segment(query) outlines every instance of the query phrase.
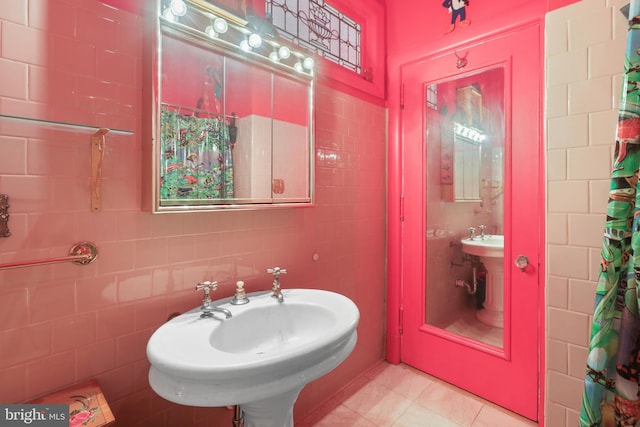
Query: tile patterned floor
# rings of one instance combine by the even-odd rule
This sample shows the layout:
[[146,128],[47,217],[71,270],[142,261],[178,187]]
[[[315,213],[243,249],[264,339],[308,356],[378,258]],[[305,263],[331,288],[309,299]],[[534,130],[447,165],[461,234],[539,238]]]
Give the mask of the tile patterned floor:
[[434,325],[453,333],[467,337],[500,348],[503,346],[503,328],[494,327],[484,324],[476,319],[476,309],[462,314],[461,316],[450,324],[446,325]]
[[381,363],[328,401],[320,408],[300,422],[295,427],[526,427],[537,426],[537,423],[517,415],[467,392],[405,365],[393,365],[386,363]]

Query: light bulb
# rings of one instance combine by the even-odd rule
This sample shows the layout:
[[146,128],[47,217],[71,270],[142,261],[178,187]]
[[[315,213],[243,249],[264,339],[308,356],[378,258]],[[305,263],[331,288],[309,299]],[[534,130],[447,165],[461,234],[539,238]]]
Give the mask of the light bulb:
[[213,27],[215,31],[219,34],[223,34],[227,32],[228,28],[228,24],[226,20],[222,18],[216,18],[213,23]]
[[209,37],[214,38],[216,38],[218,35],[213,26],[211,25],[210,25],[206,27],[205,32]]
[[252,48],[257,48],[261,46],[262,44],[262,38],[259,34],[253,33],[249,36],[248,42],[249,44]]
[[302,63],[298,62],[294,64],[294,69],[298,72],[303,72],[303,67]]
[[278,53],[275,51],[274,51],[269,54],[269,58],[274,62],[279,62],[279,58],[280,60]]
[[286,59],[290,57],[290,49],[286,46],[281,46],[278,51],[278,54],[282,59]]
[[176,17],[175,16],[172,12],[170,8],[163,9],[162,16],[169,21],[174,22],[176,21]]
[[184,1],[182,0],[172,0],[169,8],[173,14],[173,15],[177,17],[184,16],[187,12],[187,7]]
[[246,40],[242,40],[240,44],[240,48],[244,51],[248,52],[251,51],[251,48],[248,41],[245,39]]
[[303,63],[303,67],[308,70],[312,70],[314,67],[314,62],[313,58],[309,57],[308,57],[304,59]]

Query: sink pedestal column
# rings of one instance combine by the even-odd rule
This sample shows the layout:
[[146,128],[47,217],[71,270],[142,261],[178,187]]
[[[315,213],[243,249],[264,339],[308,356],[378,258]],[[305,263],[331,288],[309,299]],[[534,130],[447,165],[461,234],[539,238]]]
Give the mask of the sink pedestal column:
[[485,324],[496,327],[503,328],[504,323],[503,318],[504,303],[503,280],[503,257],[479,257],[487,270],[486,285],[484,308],[476,312],[476,318]]
[[240,407],[244,415],[244,427],[293,427],[293,407],[302,387],[290,391],[258,401],[241,404]]

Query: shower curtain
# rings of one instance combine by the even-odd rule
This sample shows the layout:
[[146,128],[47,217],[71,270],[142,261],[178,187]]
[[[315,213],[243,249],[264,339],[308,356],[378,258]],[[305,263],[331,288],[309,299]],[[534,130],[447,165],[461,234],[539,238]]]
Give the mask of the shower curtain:
[[225,199],[234,198],[232,151],[229,128],[226,119],[220,116],[206,117],[198,117],[193,113],[189,114],[162,107],[161,112],[160,137],[162,158],[160,195],[162,200]]
[[638,172],[640,164],[640,0],[632,0],[629,12],[629,29],[627,40],[622,90],[612,175],[601,256],[600,274],[597,286],[596,299],[587,360],[585,383],[580,419],[580,427],[597,426],[640,426],[640,314],[638,308],[638,290],[640,286],[640,202],[638,188]]

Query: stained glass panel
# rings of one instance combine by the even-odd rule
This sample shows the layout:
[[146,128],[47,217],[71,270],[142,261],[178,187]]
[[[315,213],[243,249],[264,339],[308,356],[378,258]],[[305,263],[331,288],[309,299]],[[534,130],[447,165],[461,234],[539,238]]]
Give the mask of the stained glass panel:
[[360,24],[323,0],[266,0],[266,9],[267,15],[272,17],[273,23],[278,29],[281,37],[320,55],[340,65],[357,73],[361,73],[361,33],[362,29]]

